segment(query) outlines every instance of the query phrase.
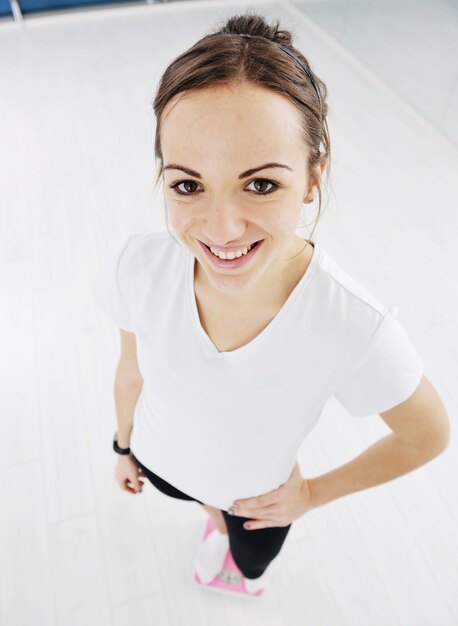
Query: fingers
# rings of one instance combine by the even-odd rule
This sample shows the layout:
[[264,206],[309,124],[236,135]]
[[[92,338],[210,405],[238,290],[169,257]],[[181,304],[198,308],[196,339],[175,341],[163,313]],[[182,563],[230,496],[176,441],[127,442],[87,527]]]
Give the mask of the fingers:
[[134,488],[128,485],[127,484],[124,488],[124,490],[134,494],[143,492],[142,491],[142,487],[136,487]]
[[267,506],[255,508],[253,507],[229,507],[228,511],[227,511],[229,515],[243,517],[255,517],[259,519],[263,518],[272,517],[278,512],[278,505],[267,505]]
[[141,493],[145,476],[143,469],[132,459],[125,457],[119,457],[115,472],[115,477],[121,489],[132,494]]
[[[143,485],[143,481],[138,480],[138,483],[134,483],[134,481],[129,478],[124,479],[120,484],[122,489],[128,492],[134,494],[143,492],[142,491]],[[136,485],[134,488],[134,484]]]

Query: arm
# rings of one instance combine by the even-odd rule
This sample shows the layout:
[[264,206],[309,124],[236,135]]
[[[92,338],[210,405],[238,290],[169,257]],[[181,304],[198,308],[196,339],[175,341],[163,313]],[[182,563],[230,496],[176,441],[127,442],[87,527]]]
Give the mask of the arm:
[[118,429],[117,431],[118,435],[117,439],[119,447],[124,448],[130,447],[130,437],[133,426],[133,418],[135,407],[142,389],[142,386],[127,385],[122,383],[115,382],[114,390]]
[[143,386],[143,379],[141,376],[137,360],[136,339],[135,334],[120,329],[121,337],[121,357],[116,372],[114,389],[116,410],[118,425],[118,444],[121,448],[125,448],[129,447],[130,437],[133,425],[133,418],[135,407]]
[[417,468],[437,456],[447,448],[450,438],[450,422],[444,406],[437,392],[427,378],[423,376],[418,387],[408,399],[380,415],[385,422],[394,432],[384,437],[371,446],[353,460],[330,472],[308,480],[314,506],[320,506],[340,497],[392,480]]

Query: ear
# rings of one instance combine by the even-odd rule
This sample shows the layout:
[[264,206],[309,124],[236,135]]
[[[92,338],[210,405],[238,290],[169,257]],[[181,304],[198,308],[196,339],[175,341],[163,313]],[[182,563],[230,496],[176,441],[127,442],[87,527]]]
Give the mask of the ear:
[[[324,152],[320,152],[320,160],[319,164],[315,168],[315,179],[320,180],[322,173],[325,168],[327,163],[327,159]],[[303,202],[307,202],[307,198],[313,191],[314,187],[316,187],[316,181],[312,176],[311,180],[311,184],[308,190],[307,189],[303,198]]]

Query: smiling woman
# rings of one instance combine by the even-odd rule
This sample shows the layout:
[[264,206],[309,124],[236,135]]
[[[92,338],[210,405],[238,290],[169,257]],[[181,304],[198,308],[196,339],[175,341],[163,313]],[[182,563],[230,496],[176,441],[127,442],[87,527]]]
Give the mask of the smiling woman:
[[[279,310],[287,297],[282,286],[297,281],[305,272],[310,261],[310,252],[302,254],[309,244],[295,234],[303,202],[309,201],[318,182],[325,162],[311,175],[308,169],[309,147],[296,139],[301,130],[301,115],[296,107],[283,95],[246,80],[234,83],[203,88],[173,97],[164,108],[164,120],[161,125],[161,152],[167,163],[163,169],[166,185],[164,194],[168,219],[176,236],[196,257],[196,285],[204,287],[229,306],[275,299]],[[259,164],[239,172],[241,162]],[[176,171],[183,172],[192,178],[176,180]],[[185,163],[199,164],[195,170]],[[279,155],[282,159],[274,160],[270,157]],[[264,178],[253,176],[262,172]],[[275,180],[266,177],[274,173]],[[248,245],[254,246],[244,252]]]
[[[355,418],[381,413],[406,420],[406,411],[386,413],[406,401],[412,423],[421,410],[421,425],[436,442],[435,453],[443,442],[429,416],[433,406],[422,392],[415,394],[423,375],[423,362],[397,316],[397,307],[386,305],[347,274],[316,240],[301,238],[295,233],[304,203],[321,196],[321,177],[331,157],[327,123],[326,87],[292,43],[292,34],[266,22],[260,14],[234,16],[212,34],[208,34],[170,63],[162,76],[153,105],[157,119],[155,149],[159,162],[158,181],[163,180],[168,230],[131,236],[103,267],[93,289],[102,309],[119,325],[137,337],[138,375],[144,382],[135,412],[129,445],[145,476],[165,494],[203,504],[216,526],[207,526],[196,564],[198,582],[220,589],[222,585],[236,593],[254,595],[262,590],[267,570],[281,549],[293,521],[324,501],[407,472],[419,448],[417,439],[401,446],[391,439],[359,464],[351,464],[337,475],[343,480],[302,478],[297,462],[298,449],[316,424],[327,401],[334,396]],[[127,476],[137,467],[124,458],[118,475]],[[226,524],[230,548],[214,534]],[[366,482],[355,479],[355,468],[363,468]],[[119,406],[119,425],[131,417]],[[400,454],[409,449],[408,462],[400,463]]]
[[[155,153],[159,163],[156,185],[163,178],[167,225],[170,233],[196,256],[195,281],[228,306],[236,307],[243,303],[275,300],[278,310],[287,298],[283,285],[294,286],[305,272],[311,257],[311,245],[295,234],[303,205],[313,201],[316,190],[319,197],[318,220],[321,210],[321,176],[325,167],[330,168],[330,143],[327,125],[327,87],[311,69],[305,57],[291,45],[291,33],[267,25],[260,16],[246,15],[228,21],[220,31],[205,36],[171,63],[162,76],[153,105],[156,118]],[[239,252],[239,263],[223,257],[232,251]],[[262,241],[251,253],[243,254],[244,246]],[[218,262],[201,243],[221,253]],[[176,177],[178,172],[191,178]]]

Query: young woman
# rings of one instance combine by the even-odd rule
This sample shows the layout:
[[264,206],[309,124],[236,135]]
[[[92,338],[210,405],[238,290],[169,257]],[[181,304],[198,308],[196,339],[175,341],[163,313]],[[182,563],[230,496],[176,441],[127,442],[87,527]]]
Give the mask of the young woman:
[[[199,502],[213,520],[196,558],[196,570],[202,583],[210,584],[222,566],[228,548],[244,579],[240,594],[262,594],[269,565],[278,555],[293,522],[313,508],[350,493],[388,481],[415,468],[439,454],[448,444],[450,422],[437,392],[423,374],[423,362],[397,318],[397,306],[388,307],[346,273],[316,241],[295,234],[303,205],[321,197],[321,175],[330,162],[330,143],[327,125],[327,88],[293,44],[291,33],[266,23],[261,15],[232,16],[219,30],[204,37],[165,68],[153,103],[157,121],[155,145],[167,213],[167,230],[130,236],[102,267],[91,289],[100,307],[121,329],[121,357],[116,376],[118,430],[113,447],[120,453],[115,475],[122,488],[133,494],[141,490],[143,475],[168,496]],[[354,416],[380,414],[393,431],[350,463],[327,474],[307,479],[300,475],[297,452],[332,395]]]

